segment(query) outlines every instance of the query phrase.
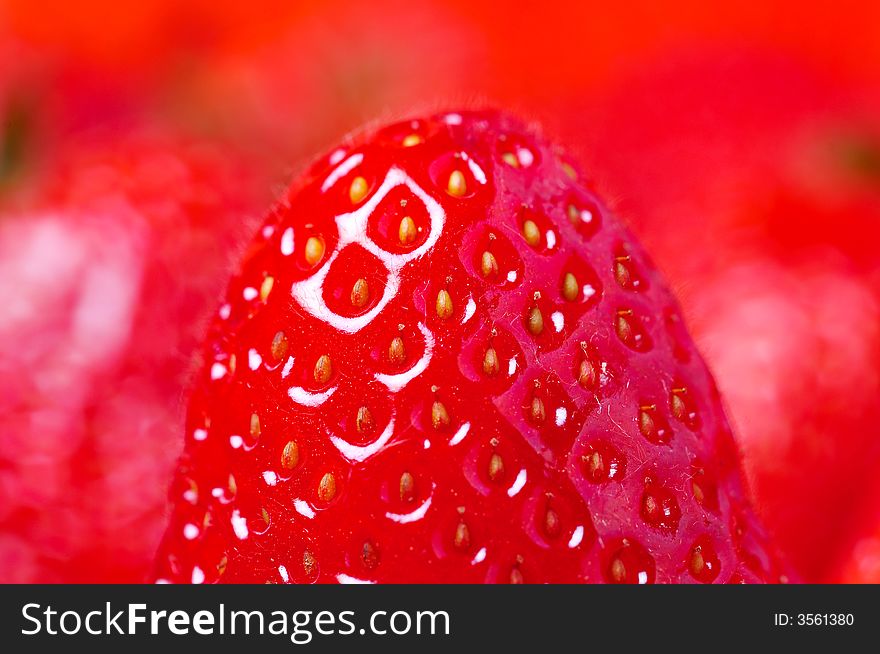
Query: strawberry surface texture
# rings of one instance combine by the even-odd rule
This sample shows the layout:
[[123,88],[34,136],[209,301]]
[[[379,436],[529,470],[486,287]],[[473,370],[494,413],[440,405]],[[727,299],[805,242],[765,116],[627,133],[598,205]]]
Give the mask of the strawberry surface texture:
[[208,331],[202,367],[190,397],[183,454],[169,495],[174,509],[156,562],[155,579],[160,582],[355,583],[363,582],[644,583],[778,582],[788,579],[749,504],[736,445],[713,380],[685,328],[677,303],[644,251],[564,153],[516,118],[492,111],[451,113],[395,124],[350,139],[302,174],[269,214],[246,254]]

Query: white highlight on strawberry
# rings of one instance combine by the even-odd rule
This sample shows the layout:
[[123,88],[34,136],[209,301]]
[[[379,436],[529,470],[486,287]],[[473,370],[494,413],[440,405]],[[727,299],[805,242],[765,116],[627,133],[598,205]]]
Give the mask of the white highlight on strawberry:
[[582,292],[585,298],[588,299],[595,295],[596,291],[594,287],[589,284],[587,284],[582,287]]
[[191,488],[190,488],[183,492],[182,496],[184,500],[192,504],[197,504],[198,495],[197,491]]
[[284,583],[289,583],[290,581],[289,573],[284,565],[278,565],[278,571],[280,576]]
[[227,370],[226,366],[218,362],[213,363],[211,368],[210,375],[212,380],[216,381],[223,378],[227,374]]
[[399,524],[407,524],[415,522],[424,518],[431,506],[433,494],[435,486],[432,484],[432,491],[430,496],[425,500],[415,509],[409,513],[403,514],[388,512],[385,514],[387,518]]
[[476,310],[476,304],[473,299],[473,298],[469,296],[468,301],[466,305],[464,315],[462,319],[461,324],[465,324],[474,314]]
[[425,450],[430,449],[431,445],[431,444],[430,440],[426,439],[425,439],[423,443],[423,446]]
[[480,563],[485,560],[487,555],[487,551],[486,547],[482,547],[476,554],[470,563],[473,565]]
[[548,230],[545,235],[546,240],[548,249],[553,249],[555,246],[557,241],[556,234],[552,230]]
[[562,313],[558,311],[556,311],[551,314],[551,320],[557,333],[563,329],[564,325],[564,317]]
[[455,113],[449,113],[444,118],[445,122],[450,125],[460,125],[462,122],[462,115]]
[[205,575],[199,566],[194,566],[191,579],[192,583],[196,585],[204,583],[205,579]]
[[507,491],[507,495],[512,498],[516,496],[521,491],[525,485],[527,480],[527,471],[523,467],[519,472],[510,488]]
[[220,308],[218,312],[219,317],[223,320],[227,320],[231,314],[231,305],[228,303],[224,303]]
[[461,152],[460,155],[462,159],[466,162],[474,178],[482,185],[486,184],[487,178],[484,172],[476,162],[468,156],[465,152]]
[[186,540],[194,540],[199,534],[199,530],[197,526],[191,523],[187,523],[183,529],[183,535]]
[[[334,251],[314,275],[292,285],[291,294],[308,313],[338,330],[348,333],[357,333],[372,321],[396,295],[399,289],[401,271],[406,264],[420,258],[434,246],[441,235],[446,216],[442,206],[429,195],[402,170],[396,167],[392,167],[379,187],[365,203],[354,211],[336,216],[335,221],[340,235]],[[387,279],[383,294],[378,303],[368,313],[355,317],[346,317],[333,313],[324,302],[322,288],[330,268],[342,250],[350,244],[358,244],[385,264],[387,271]],[[430,219],[429,233],[424,243],[413,251],[402,254],[392,254],[379,247],[367,235],[367,224],[372,213],[389,192],[399,185],[406,185],[425,206]],[[337,170],[342,169],[347,163],[343,163]]]
[[283,232],[280,243],[280,250],[282,255],[287,256],[293,255],[294,247],[294,231],[292,227],[289,227]]
[[469,432],[470,426],[470,422],[464,422],[461,426],[456,432],[450,440],[449,443],[450,446],[454,446],[462,442]]
[[568,548],[575,548],[582,542],[584,534],[584,528],[582,525],[578,525],[574,530],[570,539],[568,543]]
[[560,407],[555,410],[555,422],[556,426],[560,427],[566,422],[567,416],[567,411],[564,407]]
[[278,483],[278,478],[276,473],[272,471],[265,471],[262,473],[262,477],[265,483],[269,486],[274,486]]
[[262,363],[262,359],[260,355],[255,348],[251,348],[248,352],[248,363],[249,367],[252,371],[256,371]]
[[232,511],[231,519],[230,520],[234,533],[241,540],[248,538],[249,531],[247,525],[246,518],[242,517],[238,509]]
[[433,335],[427,327],[419,322],[417,326],[423,336],[425,341],[425,346],[423,354],[413,367],[408,370],[398,374],[389,374],[377,373],[374,378],[385,385],[390,392],[394,393],[398,392],[402,389],[413,379],[422,373],[427,367],[431,360],[435,341]]
[[332,387],[322,392],[314,393],[298,386],[288,388],[288,395],[294,402],[303,406],[314,407],[322,405],[328,399],[333,395],[338,387]]
[[520,163],[523,167],[527,167],[531,166],[534,162],[534,157],[533,153],[529,150],[525,148],[518,148],[517,152],[517,156]]
[[376,582],[361,579],[350,576],[343,573],[341,573],[336,576],[337,580],[340,584],[373,584]]
[[245,287],[242,293],[243,297],[246,301],[250,301],[255,299],[259,295],[259,291],[253,287]]
[[242,447],[243,443],[243,438],[238,435],[230,435],[229,440],[230,444],[233,449],[238,449]]
[[295,510],[301,515],[309,519],[313,519],[316,514],[310,505],[305,500],[301,499],[295,499],[293,502]]
[[336,165],[344,159],[346,153],[343,148],[339,148],[333,152],[329,157],[329,161],[331,165]]
[[508,361],[508,376],[513,376],[517,369],[517,362],[515,356]]
[[386,445],[393,435],[394,429],[394,417],[392,416],[388,424],[376,441],[364,446],[356,446],[341,438],[332,434],[330,436],[330,441],[344,457],[350,461],[362,462],[379,451]]
[[281,375],[282,379],[285,379],[290,373],[294,364],[294,357],[290,356],[283,367]]
[[261,233],[264,239],[270,238],[274,233],[274,226],[270,225],[266,225],[261,229]]
[[512,270],[508,272],[507,277],[507,281],[511,283],[512,283],[516,282],[517,276],[517,272]]
[[204,441],[207,437],[208,433],[206,429],[198,428],[193,431],[193,439],[197,441]]
[[356,153],[348,158],[340,164],[329,174],[322,184],[321,191],[325,192],[331,188],[337,181],[346,175],[363,161],[363,153]]

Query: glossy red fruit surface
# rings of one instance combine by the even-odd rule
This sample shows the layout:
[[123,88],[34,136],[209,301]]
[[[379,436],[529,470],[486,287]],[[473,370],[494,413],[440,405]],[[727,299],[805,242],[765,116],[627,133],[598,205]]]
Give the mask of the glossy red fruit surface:
[[210,329],[202,368],[188,408],[185,449],[170,496],[175,509],[157,562],[156,580],[179,582],[608,582],[612,583],[778,581],[783,575],[748,504],[734,441],[713,382],[682,323],[676,302],[642,249],[559,151],[514,118],[491,112],[449,113],[397,124],[351,140],[314,164],[271,212],[247,252]]

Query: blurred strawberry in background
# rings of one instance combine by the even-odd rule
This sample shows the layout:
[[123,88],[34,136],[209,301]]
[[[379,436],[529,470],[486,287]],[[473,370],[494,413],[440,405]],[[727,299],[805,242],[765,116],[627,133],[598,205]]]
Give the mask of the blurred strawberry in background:
[[40,200],[26,210],[6,212],[0,220],[0,408],[0,552],[4,581],[138,581],[151,557],[164,522],[164,500],[168,477],[179,449],[182,394],[195,346],[202,335],[206,309],[222,290],[228,262],[269,196],[257,191],[247,167],[216,151],[163,138],[144,137],[125,142],[79,143],[34,191]]
[[244,4],[148,0],[133,6],[96,0],[45,7],[22,0],[0,2],[0,271],[0,495],[0,559],[6,578],[24,581],[137,581],[144,576],[162,520],[167,473],[181,445],[180,410],[192,348],[224,282],[229,260],[279,184],[325,145],[362,123],[443,106],[492,102],[538,118],[586,164],[679,291],[687,320],[717,378],[746,454],[746,469],[766,523],[807,581],[877,581],[880,447],[880,256],[876,251],[880,205],[880,50],[880,6],[846,1],[824,9],[786,1],[727,9],[689,1],[618,6],[573,2],[499,10],[496,4],[468,2],[374,3],[257,1]]

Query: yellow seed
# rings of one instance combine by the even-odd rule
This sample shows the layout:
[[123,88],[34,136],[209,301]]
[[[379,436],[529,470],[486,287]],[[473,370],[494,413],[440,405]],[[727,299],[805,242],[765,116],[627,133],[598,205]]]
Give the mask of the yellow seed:
[[488,472],[489,479],[494,482],[500,480],[504,473],[504,465],[502,457],[496,452],[492,454],[489,461]]
[[326,384],[330,379],[332,372],[332,364],[329,356],[325,354],[320,356],[315,365],[314,372],[314,380],[321,385]]
[[483,361],[483,370],[486,375],[493,376],[499,372],[499,363],[496,351],[493,347],[488,347],[485,353]]
[[539,397],[535,396],[532,400],[530,410],[531,419],[538,424],[543,423],[546,417],[545,407],[543,402]]
[[266,509],[265,508],[261,508],[261,516],[265,524],[268,526],[270,522],[270,518],[268,513]]
[[395,365],[400,365],[406,360],[406,353],[402,339],[398,336],[393,339],[389,347],[388,357],[390,362]]
[[515,168],[519,168],[519,161],[517,157],[513,153],[509,152],[505,152],[502,156],[502,160],[509,165]]
[[672,390],[670,401],[670,408],[673,416],[678,420],[683,421],[687,416],[688,412],[686,404],[682,396],[686,393],[686,389],[680,388]]
[[611,565],[611,575],[614,582],[619,583],[623,583],[626,578],[626,569],[624,564],[620,558],[615,558]]
[[587,459],[590,476],[595,479],[604,476],[605,466],[603,456],[598,452],[593,452]]
[[704,491],[697,481],[693,479],[692,484],[692,490],[694,497],[697,502],[702,505],[704,501],[705,497]]
[[523,223],[522,230],[523,236],[530,247],[537,247],[540,243],[541,237],[539,229],[535,222],[531,220],[527,220]]
[[285,444],[282,453],[281,460],[281,464],[284,469],[290,470],[296,467],[299,461],[299,449],[298,444],[294,441],[290,441]]
[[463,197],[467,192],[467,183],[464,174],[458,170],[454,170],[449,177],[447,188],[447,192],[454,197]]
[[705,564],[704,558],[701,551],[701,547],[697,546],[692,551],[690,561],[690,571],[695,576],[699,575],[703,571]]
[[307,239],[305,247],[305,258],[307,263],[312,266],[319,262],[324,255],[325,247],[322,239],[313,236]]
[[444,288],[438,292],[436,303],[436,311],[439,318],[445,320],[451,318],[453,311],[453,304],[449,293]]
[[540,335],[543,330],[543,316],[541,312],[537,307],[533,307],[528,318],[528,328],[531,334],[535,336]]
[[252,413],[250,420],[250,433],[253,438],[259,438],[261,431],[261,427],[259,415],[256,413]]
[[228,367],[230,374],[234,374],[236,369],[237,359],[235,354],[231,354],[229,360]]
[[655,410],[655,406],[645,406],[640,407],[639,418],[639,429],[643,435],[649,438],[655,435],[655,424],[651,412]]
[[271,276],[266,276],[263,281],[261,285],[260,292],[260,299],[265,302],[271,291],[273,287],[274,283],[274,278]]
[[318,492],[318,498],[323,502],[329,502],[336,496],[336,483],[335,476],[330,472],[324,474],[319,483]]
[[629,267],[630,257],[626,255],[615,258],[614,273],[615,279],[621,288],[630,288],[632,285],[632,278]]
[[576,277],[568,271],[563,278],[562,293],[564,299],[571,302],[575,301],[580,294],[580,288]]
[[401,245],[409,245],[415,240],[417,233],[416,226],[412,218],[406,215],[400,222],[398,233],[399,241]]
[[577,224],[581,221],[581,216],[580,212],[577,207],[573,204],[569,204],[567,210],[568,216],[571,222]]
[[577,176],[576,172],[572,166],[568,162],[563,162],[562,165],[563,170],[568,177],[573,180],[576,180]]
[[379,555],[378,550],[372,542],[367,541],[363,544],[362,553],[362,560],[364,567],[370,570],[374,569],[378,565],[379,559]]
[[352,289],[350,298],[353,306],[358,309],[362,308],[366,305],[369,298],[369,287],[367,281],[361,277],[355,283]]
[[356,417],[356,428],[359,433],[368,433],[373,431],[375,424],[371,413],[366,406],[363,406],[358,409]]
[[402,144],[405,147],[411,147],[422,143],[423,141],[421,136],[413,133],[408,135],[403,139]]
[[509,581],[511,585],[520,585],[524,583],[524,579],[522,573],[518,567],[513,567],[510,574]]
[[362,176],[357,176],[352,180],[349,191],[350,200],[354,205],[362,201],[366,195],[368,190],[368,186],[366,181]]
[[440,429],[446,427],[450,424],[450,418],[446,408],[441,402],[435,401],[432,405],[431,415],[432,423],[434,429]]
[[415,498],[414,479],[411,473],[405,471],[401,476],[399,485],[400,495],[400,499],[405,502],[412,502]]
[[310,551],[306,550],[303,554],[303,567],[306,574],[310,576],[314,573],[316,565],[316,561],[314,556]]
[[578,375],[578,381],[581,386],[585,388],[591,388],[595,386],[596,382],[596,371],[590,360],[585,357],[580,363]]
[[550,538],[557,536],[560,532],[560,522],[558,514],[553,509],[548,507],[545,514],[544,527],[545,532]]
[[237,491],[237,483],[233,475],[231,473],[228,477],[228,490],[230,491],[230,495],[235,495]]
[[283,331],[278,331],[273,338],[271,346],[271,353],[275,361],[280,361],[286,356],[289,347],[289,343],[287,338]]
[[457,549],[462,550],[467,549],[470,544],[470,536],[468,527],[464,522],[460,522],[456,529],[454,539],[454,545]]
[[481,258],[481,271],[483,276],[488,278],[488,277],[497,275],[498,271],[498,264],[493,254],[488,251],[484,251]]
[[225,573],[228,565],[228,557],[224,555],[221,559],[217,566],[218,575],[221,576]]
[[621,341],[628,344],[632,343],[634,340],[634,333],[628,317],[632,315],[631,311],[626,310],[619,312],[615,323],[616,332]]

